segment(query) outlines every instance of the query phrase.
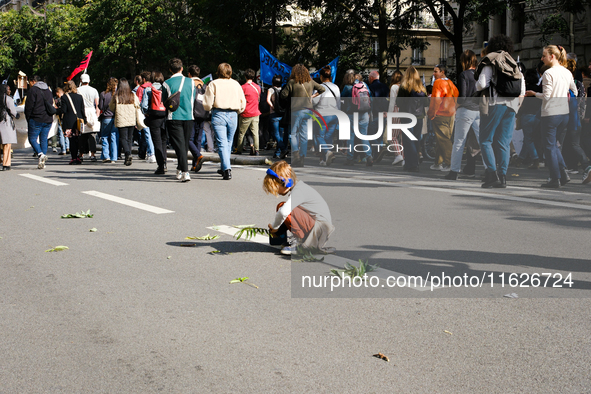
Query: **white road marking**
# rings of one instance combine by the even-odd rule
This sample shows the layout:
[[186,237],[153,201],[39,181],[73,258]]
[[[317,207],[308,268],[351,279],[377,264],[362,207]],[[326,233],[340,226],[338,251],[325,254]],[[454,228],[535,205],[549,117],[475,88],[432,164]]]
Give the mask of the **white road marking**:
[[101,198],[118,203],[139,209],[158,214],[175,213],[172,211],[150,205],[119,197],[103,193],[96,191],[83,191],[82,193]]
[[[330,255],[320,255],[316,257],[320,258],[322,257],[325,259],[321,262],[340,269],[344,269],[346,263],[358,265],[358,261],[355,261],[338,256],[328,254]],[[368,276],[375,276],[385,281],[391,276],[400,277],[398,276],[406,277],[407,281],[406,283],[410,283],[409,275],[403,274],[378,267],[375,271],[371,272]],[[240,229],[236,227],[224,225],[218,225],[216,226],[207,227],[207,229],[220,232],[229,235],[233,237]],[[269,245],[268,237],[259,234],[248,240],[250,241],[276,249],[280,249],[280,246],[275,246]],[[424,287],[406,286],[411,289],[421,291],[431,291],[431,282],[424,282]]]
[[69,184],[58,181],[57,181],[39,176],[30,174],[26,173],[28,174],[18,174],[21,176],[31,179],[39,181],[50,184],[56,186],[66,186]]
[[483,193],[454,189],[441,188],[417,186],[413,186],[410,188],[416,189],[429,190],[433,191],[467,195],[489,198],[507,200],[527,203],[553,206],[557,207],[587,210],[591,211],[591,206],[587,205],[567,203],[563,202],[544,200],[513,196]]

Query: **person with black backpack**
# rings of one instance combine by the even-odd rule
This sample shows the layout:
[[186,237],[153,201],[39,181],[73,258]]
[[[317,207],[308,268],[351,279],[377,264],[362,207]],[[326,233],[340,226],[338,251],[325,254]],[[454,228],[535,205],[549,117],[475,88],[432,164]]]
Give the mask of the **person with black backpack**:
[[481,95],[480,108],[481,115],[480,134],[480,142],[482,155],[485,166],[485,180],[481,188],[506,188],[506,174],[510,157],[510,145],[515,127],[515,120],[520,104],[518,97],[523,97],[525,93],[525,81],[517,63],[510,54],[513,50],[513,43],[511,39],[503,34],[490,38],[486,51],[486,56],[482,58],[475,73],[477,94]]
[[267,98],[267,102],[271,109],[270,122],[273,134],[277,144],[273,157],[275,159],[279,159],[282,151],[287,150],[288,138],[288,129],[281,126],[280,124],[282,119],[285,115],[285,109],[281,104],[279,98],[282,82],[282,77],[279,75],[274,75],[272,79],[272,87],[268,89]]
[[41,80],[40,76],[36,75],[29,81],[30,88],[26,98],[24,111],[28,126],[28,139],[38,159],[38,168],[41,169],[45,168],[45,163],[47,159],[47,141],[53,120],[53,115],[57,112],[53,102],[53,96],[47,84]]

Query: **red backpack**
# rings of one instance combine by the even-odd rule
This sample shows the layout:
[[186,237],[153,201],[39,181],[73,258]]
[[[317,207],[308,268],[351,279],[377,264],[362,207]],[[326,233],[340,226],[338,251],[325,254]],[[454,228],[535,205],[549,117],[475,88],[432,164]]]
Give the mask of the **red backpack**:
[[152,94],[150,99],[148,111],[150,116],[157,117],[162,117],[166,116],[166,109],[162,102],[162,91],[157,89],[152,88],[151,90]]

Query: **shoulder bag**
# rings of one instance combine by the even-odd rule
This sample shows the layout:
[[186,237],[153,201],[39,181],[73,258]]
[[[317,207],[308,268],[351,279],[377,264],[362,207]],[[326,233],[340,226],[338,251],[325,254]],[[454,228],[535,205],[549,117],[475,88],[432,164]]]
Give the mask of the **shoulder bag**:
[[[76,135],[79,133],[85,133],[85,129],[86,129],[84,121],[84,119],[78,117],[78,115],[76,109],[70,96],[69,93],[65,93],[72,107],[74,113],[77,119],[76,122],[76,131],[79,132],[74,134]],[[90,128],[90,132],[92,132],[92,128]]]

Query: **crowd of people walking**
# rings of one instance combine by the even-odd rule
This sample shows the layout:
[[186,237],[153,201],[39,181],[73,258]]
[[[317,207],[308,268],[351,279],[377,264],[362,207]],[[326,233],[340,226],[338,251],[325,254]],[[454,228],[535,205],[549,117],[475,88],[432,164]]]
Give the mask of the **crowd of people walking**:
[[[89,74],[82,74],[80,87],[71,80],[55,91],[55,98],[46,83],[36,76],[31,79],[24,110],[28,125],[28,137],[41,170],[47,163],[48,133],[55,115],[59,116],[59,129],[52,145],[55,149],[58,136],[62,155],[70,152],[72,166],[85,160],[96,161],[97,142],[102,147],[100,160],[107,165],[122,160],[126,166],[132,166],[134,135],[138,142],[138,157],[157,164],[156,175],[167,174],[167,145],[171,145],[177,156],[176,179],[184,183],[191,180],[190,172],[199,172],[203,163],[202,150],[217,151],[221,163],[218,172],[224,180],[232,179],[230,158],[232,154],[259,155],[262,149],[271,148],[275,159],[282,159],[291,153],[292,167],[303,166],[307,156],[316,155],[320,166],[330,166],[344,147],[344,165],[362,163],[369,167],[382,160],[387,152],[393,152],[393,163],[408,172],[418,172],[423,158],[421,146],[424,134],[431,130],[437,141],[432,171],[444,171],[447,180],[475,176],[477,157],[481,156],[484,167],[483,188],[503,188],[507,186],[507,170],[510,165],[524,166],[536,171],[544,163],[550,177],[541,187],[556,189],[570,181],[570,175],[582,172],[584,184],[591,181],[591,168],[588,157],[591,153],[591,110],[586,108],[591,79],[588,65],[577,69],[576,57],[557,44],[544,47],[537,67],[529,69],[512,57],[513,45],[508,37],[500,35],[490,39],[479,60],[474,52],[466,49],[460,59],[463,70],[457,73],[457,84],[450,79],[446,65],[434,66],[432,82],[427,87],[414,66],[392,73],[389,86],[381,82],[378,71],[370,72],[367,81],[354,70],[347,70],[340,86],[333,82],[333,70],[329,65],[320,70],[318,80],[312,79],[307,67],[295,64],[286,85],[278,74],[268,88],[257,84],[255,70],[244,70],[242,85],[233,79],[233,68],[225,62],[218,66],[216,79],[206,84],[200,78],[200,69],[192,64],[185,73],[181,59],[171,59],[168,64],[170,76],[166,81],[161,71],[144,71],[130,84],[126,78],[109,78],[102,93],[91,87]],[[14,129],[15,106],[4,85],[0,90],[0,129],[2,140],[3,170],[10,170],[10,145],[16,142]],[[404,133],[398,127],[391,133],[380,134],[393,111],[413,115],[417,122]],[[339,111],[346,112],[354,132],[347,141],[339,140]],[[315,127],[310,145],[308,119],[314,114],[323,114],[324,126]],[[523,142],[518,153],[512,142],[515,130],[523,131]],[[189,165],[188,151],[194,157]]]

